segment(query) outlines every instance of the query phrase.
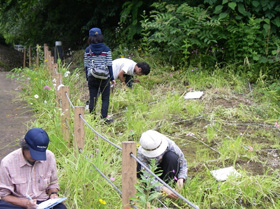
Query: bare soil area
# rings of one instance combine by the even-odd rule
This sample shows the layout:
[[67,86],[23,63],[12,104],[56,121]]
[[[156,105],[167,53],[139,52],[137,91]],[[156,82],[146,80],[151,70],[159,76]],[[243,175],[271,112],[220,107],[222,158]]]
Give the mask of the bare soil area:
[[19,147],[19,140],[23,138],[27,130],[26,124],[32,120],[32,114],[31,110],[27,108],[27,104],[20,99],[20,94],[19,92],[21,88],[15,79],[6,78],[6,75],[10,72],[3,72],[9,70],[15,67],[20,67],[21,63],[21,53],[6,46],[0,45],[0,109],[0,161],[6,155],[10,152],[14,150]]
[[27,130],[26,124],[32,120],[32,114],[31,110],[27,108],[27,104],[20,99],[19,94],[20,89],[18,85],[15,80],[10,79],[6,78],[7,72],[0,72],[0,111],[1,109],[0,118],[1,121],[0,126],[0,160],[6,155],[10,152],[14,150],[19,147],[19,140],[23,138]]

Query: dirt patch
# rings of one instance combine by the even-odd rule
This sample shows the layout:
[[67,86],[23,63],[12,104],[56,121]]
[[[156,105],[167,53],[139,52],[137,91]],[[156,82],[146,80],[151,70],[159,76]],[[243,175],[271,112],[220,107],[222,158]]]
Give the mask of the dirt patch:
[[0,107],[1,111],[0,118],[1,121],[0,126],[0,161],[6,155],[10,152],[14,150],[19,147],[18,141],[23,138],[27,130],[26,124],[32,120],[32,114],[31,109],[27,108],[27,104],[20,99],[19,89],[19,85],[17,84],[15,79],[10,79],[6,78],[7,72],[0,72]]

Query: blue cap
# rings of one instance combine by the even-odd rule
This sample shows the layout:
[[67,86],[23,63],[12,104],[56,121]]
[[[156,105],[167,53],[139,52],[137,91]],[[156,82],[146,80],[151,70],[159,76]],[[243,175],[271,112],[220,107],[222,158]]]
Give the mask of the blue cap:
[[101,32],[101,29],[99,28],[93,28],[89,30],[89,36],[99,35],[103,34]]
[[43,129],[39,128],[32,128],[27,132],[25,136],[25,140],[29,147],[29,149],[31,156],[34,160],[46,160],[46,152],[49,142],[49,138],[47,134]]

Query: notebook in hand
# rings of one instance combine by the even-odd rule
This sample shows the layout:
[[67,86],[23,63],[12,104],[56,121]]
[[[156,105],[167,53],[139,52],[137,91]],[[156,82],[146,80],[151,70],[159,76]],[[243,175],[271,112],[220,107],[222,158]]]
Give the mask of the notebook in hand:
[[37,209],[49,209],[62,202],[68,198],[66,197],[57,197],[59,198],[50,199],[43,202],[39,204],[38,203]]

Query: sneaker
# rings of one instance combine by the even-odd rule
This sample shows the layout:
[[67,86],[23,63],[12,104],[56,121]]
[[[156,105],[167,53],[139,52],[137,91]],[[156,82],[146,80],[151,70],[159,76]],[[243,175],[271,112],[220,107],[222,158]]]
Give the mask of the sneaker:
[[86,103],[85,110],[89,110],[89,101],[86,101]]
[[106,118],[104,122],[105,124],[109,124],[113,122],[114,122],[114,120],[110,118]]

